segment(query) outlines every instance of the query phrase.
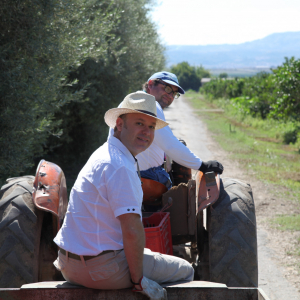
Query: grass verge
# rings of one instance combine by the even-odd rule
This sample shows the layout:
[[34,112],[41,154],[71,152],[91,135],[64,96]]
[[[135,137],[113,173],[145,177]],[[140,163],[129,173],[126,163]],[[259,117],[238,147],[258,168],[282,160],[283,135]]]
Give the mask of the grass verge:
[[[300,231],[300,215],[298,214],[293,214],[291,215],[284,215],[278,216],[275,218],[271,220],[272,225],[276,228],[283,231],[287,230],[294,231]],[[294,250],[294,251],[287,253],[290,255],[296,255],[300,257],[300,238],[298,237],[296,241],[296,246]],[[300,264],[298,264],[298,269],[300,269]]]
[[[229,153],[230,158],[237,160],[249,173],[264,182],[279,187],[282,192],[281,199],[292,199],[295,204],[295,210],[299,210],[300,198],[300,163],[299,144],[294,144],[285,145],[282,138],[285,128],[290,125],[277,123],[273,120],[261,120],[240,115],[229,106],[231,104],[225,100],[221,101],[212,101],[199,93],[189,91],[186,94],[186,98],[193,107],[195,111],[207,125],[208,129],[212,132],[222,148]],[[283,230],[300,231],[300,213],[273,218],[271,222]],[[297,254],[300,255],[300,249]]]
[[216,105],[208,100],[202,95],[197,93],[188,92],[186,98],[192,105],[195,109],[196,113],[200,115],[210,131],[214,133],[221,147],[230,154],[231,157],[237,160],[247,168],[249,172],[265,182],[279,185],[288,189],[287,196],[300,203],[300,156],[297,145],[284,145],[281,141],[270,137],[270,133],[267,126],[252,126],[238,120],[239,118],[227,114],[226,110],[222,113]]
[[294,215],[282,215],[277,217],[273,220],[272,221],[273,224],[277,226],[278,229],[283,230],[296,230],[300,231],[300,217],[299,213],[298,215],[292,214]]

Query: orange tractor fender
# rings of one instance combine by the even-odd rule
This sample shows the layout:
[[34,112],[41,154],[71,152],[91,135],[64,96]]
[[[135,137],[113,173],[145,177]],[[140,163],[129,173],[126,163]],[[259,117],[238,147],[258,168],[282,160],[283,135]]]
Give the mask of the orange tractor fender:
[[167,187],[163,184],[154,180],[143,178],[141,178],[143,194],[143,204],[146,204],[150,202],[150,203],[157,200],[159,198],[168,190]]
[[220,191],[220,178],[219,174],[213,172],[209,172],[205,174],[204,174],[200,171],[199,170],[196,174],[195,178],[196,184],[196,199],[197,203],[198,211],[199,212],[203,210],[209,206],[213,204],[218,200]]
[[63,221],[65,215],[67,210],[68,200],[66,181],[64,174],[61,168],[57,165],[53,163],[43,160],[41,160],[37,168],[37,169],[33,186],[33,191],[32,196],[34,205],[39,209],[52,213],[56,218],[56,224],[54,224],[57,231],[61,228]]

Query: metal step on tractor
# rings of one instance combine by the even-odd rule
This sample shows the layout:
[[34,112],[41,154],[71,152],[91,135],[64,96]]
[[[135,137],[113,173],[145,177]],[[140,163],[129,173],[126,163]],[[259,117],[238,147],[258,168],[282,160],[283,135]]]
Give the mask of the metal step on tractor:
[[[257,246],[255,208],[250,185],[235,179],[223,178],[212,172],[204,174],[200,171],[196,173],[195,178],[191,179],[191,170],[181,166],[173,162],[171,173],[174,185],[169,191],[163,184],[142,178],[144,194],[143,204],[155,207],[159,210],[162,206],[170,215],[171,232],[174,255],[180,256],[188,260],[193,264],[195,271],[195,280],[214,282],[227,285],[227,287],[243,287],[258,289]],[[60,274],[53,265],[58,250],[53,239],[61,226],[67,209],[68,200],[66,182],[64,174],[60,167],[53,163],[43,160],[39,163],[35,176],[25,176],[7,179],[7,183],[1,187],[0,198],[0,300],[2,290],[17,288],[32,283],[64,280]],[[267,299],[262,296],[258,297],[256,292],[256,297],[246,299]]]

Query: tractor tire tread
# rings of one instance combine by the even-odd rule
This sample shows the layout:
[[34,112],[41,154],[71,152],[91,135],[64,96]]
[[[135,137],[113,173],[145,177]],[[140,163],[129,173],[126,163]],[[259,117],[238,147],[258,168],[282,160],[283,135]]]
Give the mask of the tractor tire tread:
[[221,183],[220,196],[218,200],[208,211],[209,245],[210,280],[216,282],[224,283],[229,286],[250,287],[257,287],[258,283],[257,264],[257,246],[256,223],[254,202],[250,185],[234,179],[227,178],[223,178]]
[[[38,218],[41,218],[42,216],[34,205],[32,199],[33,176],[24,176],[22,177],[9,179],[7,184],[2,187],[0,197],[0,273],[3,275],[0,281],[0,288],[17,288],[24,284],[37,281],[38,277],[36,263],[36,257],[38,257],[39,245],[42,221],[38,222]],[[6,278],[3,278],[5,273]]]
[[12,186],[13,185],[17,183],[22,186],[30,192],[31,192],[32,189],[32,185],[29,185],[27,181],[30,180],[34,180],[34,176],[24,176],[22,177],[10,178],[6,180],[8,183],[2,186],[1,189],[2,190],[6,190]]

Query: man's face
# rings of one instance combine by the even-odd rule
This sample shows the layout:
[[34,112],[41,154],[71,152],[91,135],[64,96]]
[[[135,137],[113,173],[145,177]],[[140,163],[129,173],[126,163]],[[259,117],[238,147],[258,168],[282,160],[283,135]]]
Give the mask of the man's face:
[[[168,94],[165,90],[165,85],[159,83],[156,85],[155,85],[153,80],[150,80],[148,83],[148,90],[149,94],[153,95],[156,99],[156,100],[160,105],[163,109],[169,106],[173,102],[174,98],[174,97],[173,93]],[[178,87],[173,85],[167,84],[167,85],[171,87],[174,92],[176,92],[178,91]]]
[[117,129],[117,135],[115,134],[127,148],[131,153],[134,156],[147,149],[151,144],[153,142],[156,123],[156,119],[150,116],[142,114],[136,113],[126,114],[123,118],[118,118],[116,123]]

